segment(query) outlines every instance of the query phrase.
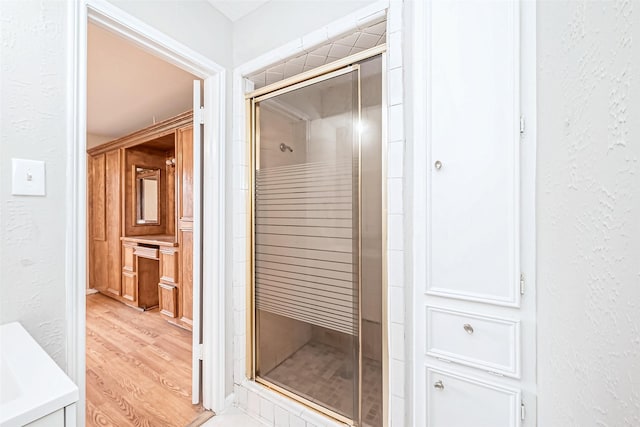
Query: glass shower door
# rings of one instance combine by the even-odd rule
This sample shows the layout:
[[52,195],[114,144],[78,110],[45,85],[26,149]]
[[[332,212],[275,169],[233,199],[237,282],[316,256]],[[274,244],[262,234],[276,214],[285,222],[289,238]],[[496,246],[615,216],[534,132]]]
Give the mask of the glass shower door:
[[307,404],[349,422],[360,419],[361,344],[360,263],[360,135],[357,129],[360,119],[359,65],[355,65],[324,76],[256,98],[254,102],[255,129],[254,190],[254,233],[255,379],[286,394],[305,399]]

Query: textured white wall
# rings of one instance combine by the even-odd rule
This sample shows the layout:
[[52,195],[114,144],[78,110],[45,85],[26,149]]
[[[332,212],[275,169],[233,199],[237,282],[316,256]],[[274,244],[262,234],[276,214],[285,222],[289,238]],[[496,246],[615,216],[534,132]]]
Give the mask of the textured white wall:
[[237,20],[233,26],[233,51],[234,65],[238,66],[284,44],[309,33],[370,4],[376,0],[307,0],[303,1],[283,0],[275,0],[266,3],[251,13]]
[[640,426],[640,3],[636,0],[545,2],[538,3],[538,193],[537,197],[538,247],[538,408],[540,426]]
[[[0,287],[0,323],[19,320],[61,367],[65,367],[65,224],[66,152],[69,135],[66,125],[66,109],[67,3],[63,1],[39,0],[1,0],[0,5],[0,82]],[[152,2],[113,0],[114,4],[141,20],[224,66],[231,67],[232,38],[231,23],[203,0],[185,2],[175,1]],[[28,158],[46,161],[47,197],[20,197],[11,195],[11,157]]]
[[[19,320],[60,366],[65,367],[65,204],[67,131],[66,126],[66,4],[61,1],[21,1],[0,1],[0,83],[0,324]],[[11,161],[12,157],[46,161],[46,197],[11,196]]]

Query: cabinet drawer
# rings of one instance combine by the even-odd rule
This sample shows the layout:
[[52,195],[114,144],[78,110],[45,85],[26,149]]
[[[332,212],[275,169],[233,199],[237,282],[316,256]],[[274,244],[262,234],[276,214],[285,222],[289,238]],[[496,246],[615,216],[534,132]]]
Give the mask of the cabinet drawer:
[[136,246],[135,249],[134,254],[137,256],[145,258],[157,260],[159,259],[158,255],[158,251],[159,252],[157,248],[153,248],[140,246]]
[[517,321],[448,310],[434,307],[427,307],[427,355],[439,358],[512,377],[520,377],[520,325]]
[[488,383],[437,369],[427,368],[426,380],[427,412],[427,427],[520,427],[520,414],[521,394],[519,390]]

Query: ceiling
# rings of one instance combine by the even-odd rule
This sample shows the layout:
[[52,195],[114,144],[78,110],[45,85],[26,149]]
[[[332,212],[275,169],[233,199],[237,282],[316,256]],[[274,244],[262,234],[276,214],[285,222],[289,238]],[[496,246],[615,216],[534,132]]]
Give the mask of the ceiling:
[[103,140],[114,139],[128,134],[191,109],[193,102],[193,81],[196,77],[144,51],[133,44],[94,24],[90,23],[88,27],[87,123],[87,133],[96,136],[104,137]]
[[217,9],[233,22],[234,22],[258,8],[270,0],[208,0],[210,4]]

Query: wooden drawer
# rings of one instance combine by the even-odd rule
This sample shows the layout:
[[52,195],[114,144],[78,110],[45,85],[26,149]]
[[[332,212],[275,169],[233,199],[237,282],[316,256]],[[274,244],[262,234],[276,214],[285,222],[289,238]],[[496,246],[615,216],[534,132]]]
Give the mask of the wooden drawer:
[[135,249],[134,253],[136,256],[151,259],[158,260],[159,258],[158,254],[159,252],[157,248],[153,248],[141,246],[136,246]]
[[427,367],[426,381],[427,411],[427,427],[520,427],[520,415],[521,395],[520,390],[486,382],[444,371]]
[[520,325],[519,321],[479,315],[433,307],[427,307],[427,355],[507,376],[520,378]]

